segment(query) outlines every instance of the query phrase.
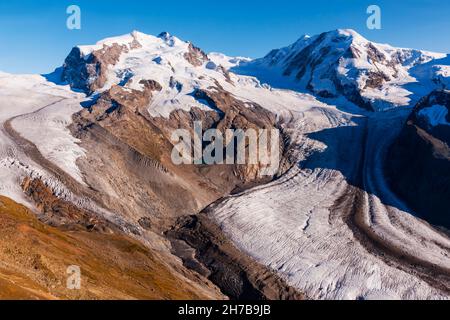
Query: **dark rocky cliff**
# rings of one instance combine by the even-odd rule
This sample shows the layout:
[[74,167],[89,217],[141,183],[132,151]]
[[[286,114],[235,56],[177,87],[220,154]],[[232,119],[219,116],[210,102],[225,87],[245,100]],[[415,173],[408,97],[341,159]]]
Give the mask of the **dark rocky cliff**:
[[[391,148],[387,165],[387,171],[392,187],[405,200],[408,205],[422,217],[433,224],[450,228],[450,126],[443,124],[432,125],[421,111],[436,105],[450,109],[450,91],[435,91],[420,101],[409,118],[398,139]],[[449,122],[449,113],[446,118]]]

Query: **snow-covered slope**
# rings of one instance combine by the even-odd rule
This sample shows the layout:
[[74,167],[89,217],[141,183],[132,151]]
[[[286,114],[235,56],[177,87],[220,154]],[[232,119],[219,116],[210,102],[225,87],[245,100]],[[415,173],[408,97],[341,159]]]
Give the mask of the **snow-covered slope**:
[[[313,103],[320,104],[315,98],[310,95],[289,91],[273,89],[266,85],[262,85],[257,78],[238,75],[228,72],[228,68],[250,60],[246,58],[234,58],[216,53],[207,55],[193,45],[167,33],[163,33],[157,37],[137,32],[131,34],[105,40],[93,46],[82,46],[74,48],[65,63],[63,78],[70,83],[72,87],[81,89],[89,87],[99,79],[104,78],[91,94],[101,93],[115,85],[119,85],[129,89],[142,90],[141,80],[154,80],[162,86],[162,91],[155,92],[147,111],[153,116],[162,116],[167,118],[174,110],[183,110],[188,111],[194,107],[208,111],[212,108],[203,100],[195,98],[195,92],[201,89],[206,90],[218,85],[245,102],[255,102],[272,111],[289,106],[303,105]],[[71,75],[84,76],[85,72],[89,73],[82,84],[71,81]],[[96,55],[95,64],[101,64],[101,68],[91,68],[92,55]],[[118,54],[109,52],[116,45],[123,46]],[[79,60],[73,61],[75,53]],[[116,59],[110,59],[113,54]]]
[[71,114],[81,109],[79,103],[83,95],[75,93],[67,86],[59,86],[49,82],[43,76],[33,75],[12,75],[4,73],[0,75],[0,125],[2,129],[0,133],[0,193],[21,203],[26,202],[20,187],[23,178],[27,176],[40,177],[50,184],[54,185],[56,190],[62,186],[16,146],[17,141],[12,140],[9,129],[19,132],[20,136],[30,140],[36,144],[40,153],[56,166],[69,173],[75,180],[82,181],[75,163],[76,159],[83,155],[83,151],[77,144],[77,140],[71,136],[67,127],[71,121]]
[[[311,92],[323,98],[336,98],[343,95],[352,102],[364,108],[378,110],[392,107],[409,105],[438,86],[448,85],[448,61],[443,60],[447,55],[411,49],[396,48],[388,45],[371,42],[352,30],[336,30],[318,35],[313,37],[303,36],[297,42],[290,46],[270,52],[266,57],[242,64],[233,70],[240,73],[257,76],[261,81],[266,82],[275,87],[280,87]],[[421,65],[426,66],[418,70],[414,69]]]
[[[155,37],[138,32],[104,40],[92,45],[75,47],[65,61],[61,76],[68,86],[52,84],[42,77],[0,75],[0,122],[4,127],[0,134],[0,192],[20,201],[20,181],[25,175],[46,174],[52,183],[59,182],[28,157],[8,135],[7,124],[35,146],[43,157],[70,176],[81,190],[87,188],[84,182],[88,172],[98,172],[94,166],[98,162],[106,174],[103,180],[90,179],[85,182],[107,198],[105,205],[119,203],[116,194],[126,194],[126,222],[133,226],[141,216],[128,208],[133,201],[145,204],[151,199],[148,192],[143,198],[136,197],[137,189],[146,190],[156,174],[156,188],[160,189],[166,178],[193,189],[186,179],[196,177],[192,172],[183,176],[170,175],[162,168],[152,171],[150,167],[132,166],[133,159],[146,157],[140,165],[153,165],[163,152],[164,130],[188,124],[202,116],[211,121],[228,120],[227,110],[232,116],[223,126],[247,125],[268,114],[283,132],[286,146],[285,166],[277,179],[268,184],[229,197],[211,208],[210,215],[241,250],[276,272],[291,285],[312,298],[360,299],[365,298],[448,298],[448,278],[442,277],[448,270],[450,239],[414,215],[390,190],[382,175],[386,150],[408,115],[404,107],[375,114],[351,107],[355,104],[370,110],[383,110],[395,106],[405,106],[433,88],[448,86],[449,64],[445,55],[372,43],[351,30],[337,30],[312,37],[304,36],[291,46],[273,51],[262,59],[233,58],[219,53],[206,54],[200,49],[167,33]],[[133,169],[133,188],[121,189],[132,178],[117,173],[113,161],[122,161],[123,152],[135,156],[124,160],[124,170]],[[431,123],[442,122],[449,117],[435,107],[421,114]],[[83,150],[67,127],[77,119],[79,137],[86,137]],[[113,157],[97,162],[96,150],[107,150],[111,141],[117,150],[111,150]],[[79,90],[89,95],[92,105],[72,118],[72,114],[82,109],[79,104],[84,96]],[[158,219],[162,218],[170,203],[161,203]],[[249,110],[259,113],[235,119]],[[214,183],[201,181],[209,188],[215,188]],[[141,167],[150,172],[141,176]],[[116,206],[119,219],[122,207]],[[115,103],[122,107],[109,109]],[[84,167],[76,165],[84,159]],[[135,229],[145,233],[141,225]]]
[[156,37],[137,32],[101,41],[95,45],[75,47],[66,60],[64,68],[63,79],[74,87],[90,93],[103,91],[115,84],[126,85],[132,89],[143,88],[138,82],[142,79],[153,79],[164,87],[158,97],[154,99],[153,115],[160,114],[166,116],[172,111],[178,109],[189,110],[190,106],[205,108],[203,103],[193,98],[192,93],[198,88],[214,86],[217,80],[220,84],[225,82],[232,83],[230,77],[234,77],[233,73],[257,78],[256,82],[267,83],[270,87],[311,93],[330,103],[340,103],[343,99],[368,110],[383,110],[391,107],[412,105],[425,95],[436,89],[446,88],[449,83],[449,72],[450,64],[445,54],[409,49],[396,48],[388,45],[371,42],[352,30],[336,30],[312,37],[304,36],[290,46],[272,51],[264,58],[253,60],[240,57],[229,57],[220,53],[211,53],[207,55],[190,43],[181,40],[167,33],[163,33]]
[[252,60],[251,58],[243,57],[231,57],[224,54],[215,52],[212,52],[208,54],[209,59],[217,65],[220,65],[229,70],[230,69],[239,66],[244,63],[250,62]]
[[[442,126],[441,129],[447,129],[450,124],[450,118],[449,114],[450,104],[450,90],[440,90],[432,93],[421,100],[414,110],[411,116],[411,120],[420,127],[432,134],[435,134],[435,130]],[[446,143],[450,143],[450,137],[440,137],[438,133],[437,136]]]
[[[369,118],[352,116],[333,108],[312,108],[294,116],[285,130],[291,131],[299,163],[280,179],[266,185],[229,197],[209,210],[221,227],[240,249],[277,272],[292,285],[314,299],[448,299],[447,294],[428,282],[425,276],[409,265],[409,260],[432,264],[437,268],[448,268],[450,239],[414,216],[391,192],[384,181],[382,165],[386,149],[401,127],[405,116],[405,110],[376,114]],[[436,272],[437,285],[449,283],[439,279]],[[400,252],[400,259],[396,259],[395,252]],[[385,249],[377,250],[379,243]],[[361,174],[363,183],[358,182]]]

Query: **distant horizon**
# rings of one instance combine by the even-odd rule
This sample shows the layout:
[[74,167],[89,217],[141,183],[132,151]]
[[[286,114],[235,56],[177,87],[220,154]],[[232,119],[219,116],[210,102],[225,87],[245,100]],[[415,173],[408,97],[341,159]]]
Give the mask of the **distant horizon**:
[[[46,74],[61,66],[72,47],[79,45],[91,45],[103,39],[127,34],[135,30],[155,36],[165,31],[183,40],[192,42],[206,52],[217,52],[232,56],[256,58],[262,57],[272,50],[290,45],[306,33],[311,36],[336,29],[353,29],[369,40],[378,43],[389,44],[396,47],[409,48],[440,53],[450,53],[450,33],[441,31],[450,30],[450,3],[443,3],[438,0],[413,0],[406,4],[384,0],[376,1],[381,8],[382,30],[369,30],[366,25],[368,15],[366,11],[372,1],[361,0],[357,1],[317,0],[312,4],[305,1],[295,1],[279,0],[276,6],[259,5],[256,1],[251,0],[244,3],[234,0],[227,2],[227,6],[200,0],[193,6],[181,1],[175,1],[165,6],[160,3],[150,1],[143,3],[136,0],[130,0],[125,4],[119,1],[98,0],[92,3],[86,0],[72,1],[58,1],[44,0],[37,3],[31,0],[22,0],[6,3],[0,3],[0,36],[4,49],[0,61],[0,71],[19,74]],[[67,30],[66,21],[69,16],[66,12],[67,6],[77,4],[81,9],[81,30]]]

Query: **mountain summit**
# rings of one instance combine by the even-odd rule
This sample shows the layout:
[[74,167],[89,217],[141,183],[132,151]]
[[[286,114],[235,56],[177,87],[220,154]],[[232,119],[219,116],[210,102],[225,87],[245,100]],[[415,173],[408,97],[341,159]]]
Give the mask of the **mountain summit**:
[[[124,81],[133,73],[146,72],[145,68],[151,69],[151,64],[167,65],[172,67],[183,61],[195,65],[200,65],[207,60],[206,54],[188,42],[183,41],[165,32],[156,37],[135,31],[129,34],[100,41],[96,45],[80,46],[74,47],[66,59],[63,68],[62,80],[68,82],[73,88],[82,90],[90,94],[104,87],[107,83],[111,84]],[[114,67],[119,73],[113,73]],[[121,69],[120,62],[125,66]]]
[[[191,83],[198,81],[198,77],[206,78],[203,71],[195,68],[214,69],[229,77],[228,70],[238,74],[253,76],[275,88],[281,88],[304,92],[309,92],[329,102],[338,99],[344,99],[364,109],[375,111],[401,106],[413,105],[422,97],[436,89],[446,89],[449,84],[448,75],[450,68],[446,55],[419,50],[398,48],[369,41],[352,29],[340,29],[313,36],[303,36],[294,43],[286,47],[273,50],[263,58],[253,60],[242,58],[232,58],[214,52],[209,56],[189,42],[183,41],[165,31],[156,37],[135,31],[127,35],[103,40],[94,45],[74,47],[64,63],[63,81],[70,83],[72,87],[90,94],[108,85],[124,82],[129,78],[139,78],[139,74],[148,77],[151,69],[153,77],[168,76],[189,69],[193,71],[182,76]],[[167,73],[155,70],[155,64],[166,69]]]
[[[438,81],[439,76],[433,63],[428,66],[429,72],[422,72],[418,75],[414,72],[416,67],[444,58],[447,55],[411,49],[396,48],[388,45],[374,43],[366,39],[355,31],[350,29],[341,29],[323,33],[312,37],[303,37],[290,46],[272,51],[263,58],[255,60],[241,66],[236,71],[244,74],[253,75],[275,87],[282,87],[296,90],[307,91],[324,98],[338,98],[342,96],[357,105],[369,110],[380,110],[392,107],[410,105],[423,95],[422,85],[427,86],[428,93],[437,87],[447,86],[449,82],[442,83]],[[419,88],[415,83],[420,82]]]
[[[71,50],[59,75],[66,84],[39,75],[0,75],[0,196],[0,229],[0,258],[17,271],[13,281],[0,286],[0,293],[31,292],[49,293],[47,297],[169,298],[292,299],[448,299],[450,290],[450,239],[446,233],[428,223],[448,227],[450,142],[449,93],[443,89],[449,85],[450,63],[446,55],[373,43],[352,30],[337,30],[310,37],[303,36],[290,46],[274,50],[261,59],[232,58],[219,53],[206,54],[201,49],[166,32],[156,36],[135,32]],[[82,292],[66,290],[66,267],[76,262],[83,274]],[[270,157],[270,173],[265,159],[242,161],[237,157],[254,158],[255,148]],[[180,144],[187,148],[182,165],[173,158],[180,156]],[[24,236],[37,238],[24,246],[16,246]],[[193,165],[196,150],[208,155]],[[49,235],[56,240],[49,244],[59,250],[46,250]],[[0,282],[12,276],[0,268]],[[417,98],[422,98],[415,109],[399,107],[411,105]],[[103,246],[107,254],[89,255]],[[271,140],[264,143],[264,132],[271,132]],[[33,211],[41,222],[27,218]],[[247,137],[228,135],[242,131]],[[112,281],[110,275],[127,281]],[[217,159],[209,162],[208,152]],[[32,212],[17,204],[26,204]]]

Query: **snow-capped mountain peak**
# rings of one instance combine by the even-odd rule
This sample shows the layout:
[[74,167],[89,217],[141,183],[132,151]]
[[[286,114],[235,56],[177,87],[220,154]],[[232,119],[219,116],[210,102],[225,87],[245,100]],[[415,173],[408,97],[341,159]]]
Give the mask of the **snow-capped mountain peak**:
[[151,48],[158,45],[163,46],[167,45],[172,47],[179,46],[187,46],[189,43],[181,40],[175,36],[171,35],[167,32],[163,32],[159,35],[157,37],[140,32],[135,30],[133,32],[123,35],[104,39],[98,42],[94,45],[83,45],[75,47],[78,48],[84,56],[87,56],[93,52],[103,49],[105,47],[110,47],[114,45],[124,46],[130,50],[135,49],[139,47],[147,47]]
[[[263,58],[253,60],[240,57],[229,57],[220,53],[205,54],[201,49],[166,32],[153,36],[136,31],[129,34],[100,41],[96,45],[75,47],[66,60],[63,75],[63,79],[75,88],[91,93],[118,83],[127,83],[129,79],[134,78],[131,88],[138,89],[139,79],[151,78],[157,81],[168,82],[175,78],[183,78],[191,84],[186,87],[196,87],[199,83],[217,76],[221,79],[229,80],[229,70],[237,74],[252,76],[273,87],[311,93],[323,99],[341,101],[342,97],[354,104],[369,110],[381,110],[392,107],[413,105],[423,96],[436,89],[448,88],[449,81],[448,62],[445,54],[433,53],[419,50],[398,48],[388,45],[371,42],[352,29],[339,29],[312,36],[302,36],[294,43],[283,48],[273,50]],[[211,77],[211,70],[218,73]]]
[[178,70],[184,72],[187,68],[203,66],[209,60],[205,53],[190,43],[182,40],[165,32],[156,37],[136,31],[122,36],[104,39],[93,45],[74,47],[64,63],[62,80],[68,82],[73,88],[82,90],[89,94],[102,89],[107,88],[114,84],[125,84],[133,77],[135,81],[134,86],[140,80],[136,77],[157,77],[164,73],[161,69],[169,70],[171,74]]
[[[412,105],[422,96],[432,91],[437,76],[436,72],[428,72],[426,79],[419,78],[427,72],[414,73],[416,67],[445,57],[447,55],[411,49],[396,48],[389,45],[371,42],[352,29],[339,29],[320,34],[312,37],[303,37],[291,45],[284,48],[273,50],[263,58],[252,61],[241,66],[234,71],[244,74],[256,76],[262,81],[268,83],[274,87],[278,87],[311,92],[323,98],[338,98],[343,96],[358,106],[371,110],[378,110],[392,107]],[[440,85],[445,85],[447,81],[440,76]],[[418,82],[426,84],[426,88],[414,84]]]
[[[0,74],[0,122],[4,130],[0,130],[0,189],[3,194],[34,205],[44,221],[50,224],[60,223],[64,230],[81,230],[99,237],[124,234],[154,249],[175,272],[187,277],[189,285],[205,286],[209,271],[219,273],[214,279],[221,287],[217,292],[232,292],[231,300],[249,295],[270,300],[271,296],[297,299],[296,289],[308,298],[327,299],[437,299],[448,298],[449,239],[443,230],[437,230],[411,213],[410,202],[431,223],[449,227],[448,210],[449,189],[450,93],[444,90],[427,91],[448,86],[450,73],[449,56],[373,43],[351,29],[340,29],[310,37],[304,35],[291,45],[273,51],[263,58],[255,60],[216,53],[206,55],[201,49],[166,32],[154,37],[137,31],[122,36],[105,39],[93,45],[75,47],[68,56],[59,76],[72,87],[91,95],[88,108],[86,96],[58,83],[56,71],[51,77]],[[173,132],[178,129],[190,133],[198,120],[204,130],[215,129],[223,138],[232,130],[258,134],[243,142],[250,156],[255,141],[261,149],[262,130],[279,132],[270,143],[271,154],[279,153],[272,176],[260,179],[264,166],[262,159],[254,164],[226,164],[222,162],[179,166],[173,161],[174,149]],[[426,94],[405,122],[409,110],[401,108],[373,115],[351,106],[350,102],[371,110],[407,105]],[[182,269],[186,249],[200,253]],[[398,191],[404,189],[406,196],[399,198],[388,185],[399,180]],[[388,150],[406,123],[396,151]],[[285,282],[279,284],[267,277],[272,270]],[[260,294],[252,289],[253,283],[268,285]],[[214,248],[204,256],[202,248],[210,243]],[[221,266],[211,266],[205,262],[218,258]],[[236,187],[247,191],[228,196]],[[194,215],[212,203],[206,214]],[[230,276],[235,280],[229,290],[227,280]],[[202,240],[187,243],[186,236]],[[230,244],[236,248],[228,259]],[[174,251],[173,242],[184,244]],[[223,140],[215,138],[209,147]],[[247,276],[248,265],[252,267],[252,274]],[[382,173],[392,170],[388,178]]]

